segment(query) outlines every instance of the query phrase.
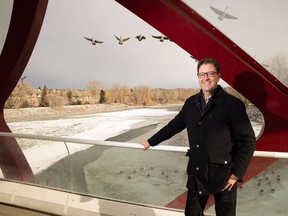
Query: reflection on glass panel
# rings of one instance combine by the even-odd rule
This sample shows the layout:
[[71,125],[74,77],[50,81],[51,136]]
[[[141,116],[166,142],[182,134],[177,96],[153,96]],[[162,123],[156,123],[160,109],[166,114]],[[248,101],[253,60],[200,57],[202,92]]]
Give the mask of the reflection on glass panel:
[[[184,208],[185,202],[186,183],[187,179],[186,174],[186,170],[187,158],[184,152],[173,152],[149,150],[144,152],[142,149],[135,149],[115,147],[69,143],[66,146],[65,142],[18,138],[17,141],[21,147],[36,177],[37,183],[42,186],[55,188],[93,196],[124,201],[130,203],[138,203],[173,208]],[[257,216],[284,215],[288,210],[287,204],[288,182],[288,176],[287,172],[288,166],[287,159],[265,158],[260,158],[254,157],[244,178],[244,182],[239,184],[238,196],[237,215],[253,215]],[[214,214],[214,205],[212,201],[208,206],[206,213]]]
[[17,141],[21,147],[29,164],[36,178],[36,183],[42,186],[65,190],[100,197],[165,207],[172,207],[179,208],[179,199],[186,191],[186,182],[187,178],[186,173],[187,158],[184,153],[156,151],[151,150],[145,152],[141,149],[135,149],[104,146],[67,143],[67,148],[64,142],[18,138]]
[[[85,178],[83,170],[83,166],[91,161],[96,160],[98,152],[101,152],[101,146],[99,151],[97,145],[92,152],[91,145],[77,144],[70,144],[66,147],[63,142],[58,148],[58,150],[55,149],[55,153],[57,153],[59,157],[51,159],[56,161],[46,169],[38,173],[36,177],[39,184],[45,186],[75,191],[82,193],[87,193]],[[61,149],[67,153],[61,153]],[[68,148],[69,154],[67,151]]]
[[[184,153],[170,152],[150,151],[144,152],[138,149],[131,149],[111,147],[100,153],[102,154],[96,153],[99,157],[83,166],[88,193],[97,196],[127,201],[160,206],[166,206],[182,195],[186,190],[186,170],[187,158]],[[79,164],[79,161],[73,161],[73,164]],[[93,147],[88,151],[92,150],[94,151]]]
[[59,141],[59,142],[44,140],[31,139],[21,138],[16,138],[16,139],[28,162],[36,179],[36,183],[45,186],[69,190],[71,183],[71,171],[69,159],[69,154],[66,147],[64,143]]
[[180,198],[185,194],[187,177],[186,172],[187,158],[184,152],[148,151],[145,152],[141,149],[135,149],[93,145],[69,143],[65,144],[65,142],[20,138],[16,138],[36,178],[36,184],[46,187],[65,190],[83,194],[136,203],[148,204],[156,206],[180,208],[182,204]]
[[12,12],[13,2],[15,1],[11,0],[0,0],[0,52],[1,54],[6,38],[6,37],[8,30],[10,22]]
[[[242,216],[252,215],[257,216],[287,215],[288,209],[287,203],[288,185],[288,175],[287,171],[288,167],[287,159],[255,158],[252,160],[257,160],[257,162],[252,164],[250,170],[250,174],[254,174],[258,173],[261,167],[268,167],[263,170],[257,175],[252,177],[251,179],[240,186],[237,197],[238,201],[237,211],[237,215]],[[211,208],[207,210],[207,213],[214,213],[214,206],[211,206]]]
[[287,10],[288,2],[284,0],[280,0],[276,3],[272,1],[264,1],[260,0],[250,1],[215,1],[211,0],[207,1],[187,0],[182,1],[196,11],[218,29],[233,41],[264,67],[284,84],[288,86],[288,58],[287,54],[288,46],[288,30],[285,28],[288,17]]

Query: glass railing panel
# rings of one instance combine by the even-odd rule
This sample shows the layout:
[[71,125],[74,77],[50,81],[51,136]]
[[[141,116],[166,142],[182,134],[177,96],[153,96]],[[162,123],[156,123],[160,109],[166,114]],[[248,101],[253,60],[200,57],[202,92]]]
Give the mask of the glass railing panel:
[[[287,171],[288,167],[288,159],[261,158],[253,158],[253,160],[245,178],[244,179],[244,183],[239,185],[237,200],[237,216],[245,216],[249,215],[258,216],[285,215],[287,215],[288,209],[287,201],[288,193],[288,175]],[[214,205],[207,209],[207,213],[211,214],[215,214]]]
[[[101,145],[93,144],[87,144],[62,141],[61,138],[52,137],[27,135],[23,135],[33,138],[15,138],[28,162],[35,177],[35,182],[26,182],[46,187],[59,189],[92,196],[118,200],[126,202],[181,209],[184,205],[187,178],[186,171],[186,167],[188,158],[185,156],[186,152],[180,152],[153,150],[145,151],[137,144],[113,142],[118,144],[139,146],[134,148],[120,147],[105,145],[105,141],[98,141]],[[6,177],[6,179],[19,181],[19,179],[10,179]],[[18,136],[24,136],[19,133]],[[37,139],[35,137],[44,137]],[[89,143],[91,140],[85,140]],[[5,178],[2,174],[1,178]]]
[[[172,146],[169,142],[161,146],[163,149],[151,149],[144,151],[135,143],[114,142],[85,140],[75,139],[50,137],[51,141],[45,139],[25,138],[16,138],[36,178],[36,184],[45,187],[60,189],[91,196],[117,200],[129,203],[134,203],[179,209],[184,209],[186,198],[186,183],[187,179],[186,170],[188,159],[185,155],[186,147]],[[238,183],[238,194],[237,215],[253,215],[257,216],[284,215],[288,212],[288,207],[286,203],[288,191],[287,154],[267,152],[271,158],[263,157],[263,152],[257,152],[252,161],[242,183]],[[215,215],[213,202],[210,202],[205,213]],[[162,150],[166,147],[177,149],[177,151],[169,150]],[[277,156],[282,157],[282,159],[273,158]]]
[[[72,167],[69,167],[71,175],[71,183],[70,190],[74,192],[86,194],[90,194],[89,193],[87,182],[87,178],[85,174],[85,168],[88,164],[92,163],[101,157],[101,156],[106,149],[111,148],[109,147],[98,145],[89,145],[77,144],[69,143],[67,145],[70,153],[70,157],[62,160],[57,164],[61,164],[62,168],[65,163],[70,163]],[[54,168],[57,169],[57,166]]]
[[86,150],[79,152],[71,156],[73,168],[73,188],[74,192],[86,193],[95,196],[124,201],[151,205],[165,207],[173,205],[173,201],[176,202],[178,197],[184,194],[186,190],[186,170],[187,158],[184,152],[167,152],[151,150],[145,152],[141,149],[136,149],[116,147],[94,146]]
[[[81,160],[77,161],[78,164],[73,164],[73,158],[78,156],[76,155],[80,152],[92,146],[91,145],[79,144],[71,144],[66,146],[65,142],[54,142],[48,147],[47,145],[47,152],[49,152],[47,161],[52,163],[47,168],[40,171],[40,172],[36,173],[36,177],[38,184],[55,188],[65,189],[70,191],[74,189],[74,182],[77,181],[78,183],[80,177],[78,172],[76,172],[78,167],[82,164]],[[84,192],[85,194],[86,190],[79,189],[79,192]],[[77,184],[80,185],[82,184]]]
[[22,142],[18,141],[20,146],[24,144],[29,148],[23,150],[25,156],[29,163],[36,178],[37,184],[44,186],[69,190],[70,188],[70,182],[71,176],[70,169],[70,165],[68,162],[60,164],[64,167],[57,165],[65,158],[69,158],[69,155],[65,146],[63,142],[48,141],[46,140],[21,139]]
[[[35,177],[35,181],[29,182],[30,183],[35,183],[44,186],[69,190],[71,186],[71,170],[69,160],[69,154],[66,147],[64,143],[60,141],[51,141],[38,139],[20,138],[15,138],[21,149]],[[1,177],[4,178],[4,176],[1,172]]]

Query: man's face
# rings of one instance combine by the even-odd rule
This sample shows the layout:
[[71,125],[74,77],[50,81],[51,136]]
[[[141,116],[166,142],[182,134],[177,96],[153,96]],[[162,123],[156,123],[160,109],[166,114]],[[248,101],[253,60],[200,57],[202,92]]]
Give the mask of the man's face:
[[209,64],[204,64],[200,66],[198,74],[199,84],[204,94],[210,92],[208,93],[212,93],[215,88],[217,87],[219,79],[220,79],[220,73],[218,73],[217,75],[215,66],[213,64],[207,63]]

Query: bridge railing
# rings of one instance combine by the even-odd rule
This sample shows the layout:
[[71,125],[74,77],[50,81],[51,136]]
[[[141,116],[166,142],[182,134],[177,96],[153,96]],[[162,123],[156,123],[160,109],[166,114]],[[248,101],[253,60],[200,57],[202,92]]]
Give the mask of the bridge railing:
[[[36,186],[80,195],[89,199],[96,198],[134,205],[151,207],[174,212],[183,212],[186,199],[186,171],[187,159],[186,155],[187,147],[159,145],[144,152],[141,145],[137,143],[129,143],[81,139],[62,137],[43,136],[0,132],[0,136],[15,137],[21,148],[36,178]],[[238,215],[272,215],[281,212],[288,212],[288,208],[283,197],[287,192],[288,188],[287,163],[288,153],[276,152],[263,152],[256,151],[253,160],[245,177],[243,184],[239,185],[238,196],[238,205],[237,209]],[[215,214],[213,200],[210,200],[207,207],[207,214]],[[98,211],[109,215],[109,210],[98,207]],[[2,179],[8,180],[2,174]]]

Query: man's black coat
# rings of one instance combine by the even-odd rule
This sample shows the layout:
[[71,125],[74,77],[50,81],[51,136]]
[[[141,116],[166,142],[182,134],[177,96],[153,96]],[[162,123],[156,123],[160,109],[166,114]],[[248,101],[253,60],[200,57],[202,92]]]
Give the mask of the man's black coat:
[[187,186],[190,189],[195,190],[201,194],[207,194],[219,192],[226,184],[231,174],[235,174],[241,181],[253,156],[256,141],[253,129],[247,115],[244,103],[239,99],[225,92],[219,85],[204,110],[201,107],[202,91],[197,94],[192,96],[186,100],[180,112],[171,121],[148,140],[151,146],[155,146],[161,142],[170,138],[184,129],[187,128],[190,149],[188,151],[189,160],[187,168],[188,179]]

